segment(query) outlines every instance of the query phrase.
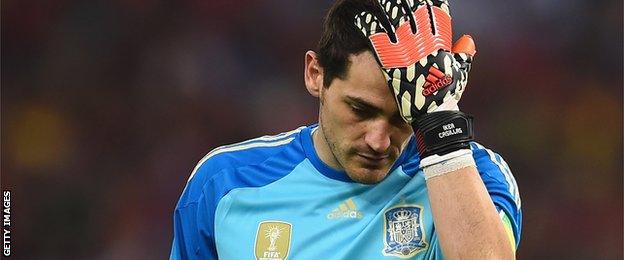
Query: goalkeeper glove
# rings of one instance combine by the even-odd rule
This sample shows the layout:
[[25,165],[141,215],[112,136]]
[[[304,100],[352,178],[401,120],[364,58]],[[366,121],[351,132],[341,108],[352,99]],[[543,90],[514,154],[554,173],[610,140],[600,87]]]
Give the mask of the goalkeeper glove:
[[372,12],[363,12],[355,16],[355,24],[370,41],[376,58],[381,67],[388,84],[396,99],[401,116],[413,127],[421,157],[421,166],[424,170],[426,179],[475,164],[472,155],[469,142],[473,140],[472,117],[459,111],[457,104],[466,86],[472,58],[476,52],[473,40],[470,36],[464,35],[451,48],[452,28],[448,2],[444,0],[378,0],[379,10]]

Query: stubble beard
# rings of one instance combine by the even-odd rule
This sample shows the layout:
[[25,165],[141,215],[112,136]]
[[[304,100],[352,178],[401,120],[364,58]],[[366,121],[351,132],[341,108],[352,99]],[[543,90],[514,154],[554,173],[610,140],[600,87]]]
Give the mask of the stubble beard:
[[324,122],[322,108],[319,116],[320,120],[320,129],[323,134],[323,139],[330,149],[330,151],[335,160],[343,170],[347,170],[345,167],[345,162],[340,159],[345,156],[345,152],[337,145],[334,137],[334,133],[330,129]]
[[358,165],[354,162],[349,165],[348,159],[356,155],[356,151],[348,148],[347,149],[343,149],[336,140],[334,133],[328,126],[323,123],[323,117],[321,114],[320,119],[320,130],[322,131],[324,140],[327,144],[333,157],[348,177],[355,182],[366,184],[374,184],[381,181],[385,175],[380,179],[376,178],[376,175],[370,175],[365,172],[367,171],[378,171],[382,169],[373,169]]

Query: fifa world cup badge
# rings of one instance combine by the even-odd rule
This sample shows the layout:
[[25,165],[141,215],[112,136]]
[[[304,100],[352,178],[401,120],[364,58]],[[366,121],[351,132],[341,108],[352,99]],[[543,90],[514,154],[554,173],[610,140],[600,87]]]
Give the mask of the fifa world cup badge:
[[421,218],[423,210],[422,206],[416,205],[400,205],[389,209],[384,212],[384,226],[385,234],[383,254],[387,256],[394,256],[402,258],[409,258],[426,249],[428,245],[425,240],[425,234]]
[[255,249],[255,255],[257,260],[282,260],[287,258],[289,251],[291,239],[292,224],[280,221],[264,221],[259,224],[256,236]]

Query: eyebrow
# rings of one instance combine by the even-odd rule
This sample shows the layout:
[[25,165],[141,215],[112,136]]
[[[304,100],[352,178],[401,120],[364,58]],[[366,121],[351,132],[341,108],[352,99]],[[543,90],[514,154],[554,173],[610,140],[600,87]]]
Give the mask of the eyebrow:
[[358,97],[350,96],[346,96],[345,101],[350,104],[353,105],[361,106],[362,109],[365,109],[375,113],[383,113],[383,109],[382,109],[363,99]]
[[[382,108],[378,107],[367,101],[361,98],[347,95],[345,98],[345,102],[349,103],[350,105],[354,105],[361,106],[361,109],[364,109],[376,114],[384,114],[384,112]],[[392,117],[400,119],[402,118],[399,112],[397,111],[396,113],[392,115]]]

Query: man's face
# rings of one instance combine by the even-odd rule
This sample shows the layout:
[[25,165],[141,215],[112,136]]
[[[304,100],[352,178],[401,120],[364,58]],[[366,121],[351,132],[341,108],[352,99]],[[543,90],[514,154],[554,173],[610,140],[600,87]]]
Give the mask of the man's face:
[[348,69],[345,79],[335,78],[328,88],[320,88],[320,131],[315,131],[315,145],[322,159],[331,166],[345,170],[347,174],[352,180],[362,183],[372,184],[383,180],[407,143],[412,131],[411,127],[401,118],[394,98],[374,57],[368,50],[357,55],[351,55],[350,59],[351,63]]

